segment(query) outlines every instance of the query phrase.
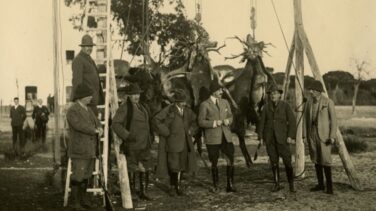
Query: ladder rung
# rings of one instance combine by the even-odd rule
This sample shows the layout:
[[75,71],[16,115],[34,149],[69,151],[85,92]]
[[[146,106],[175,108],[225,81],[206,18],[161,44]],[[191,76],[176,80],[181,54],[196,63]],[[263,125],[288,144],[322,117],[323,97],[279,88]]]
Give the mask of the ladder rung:
[[105,107],[105,105],[97,105],[97,108],[102,109],[106,108]]
[[88,187],[87,192],[96,192],[103,193],[103,192],[102,188],[89,188]]
[[104,138],[100,138],[100,141],[104,142],[106,139]]
[[101,73],[100,72],[99,77],[106,77],[108,75],[105,73]]
[[89,13],[86,15],[91,16],[98,16],[102,17],[107,16],[107,13],[103,12],[92,12],[94,13]]
[[105,121],[101,121],[99,122],[103,125],[105,125],[106,122]]
[[[108,29],[106,28],[87,28],[86,31],[105,31]],[[96,45],[98,45],[97,43]]]
[[94,175],[99,175],[99,172],[95,171],[91,174]]

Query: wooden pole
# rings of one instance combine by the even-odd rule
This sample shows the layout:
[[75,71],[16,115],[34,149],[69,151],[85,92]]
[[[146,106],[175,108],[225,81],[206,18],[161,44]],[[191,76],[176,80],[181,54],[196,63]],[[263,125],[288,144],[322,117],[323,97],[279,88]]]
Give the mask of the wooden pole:
[[295,62],[296,66],[295,79],[295,97],[296,115],[297,123],[296,142],[295,165],[295,176],[304,177],[305,161],[305,151],[303,139],[303,123],[302,118],[303,114],[302,105],[303,101],[304,79],[304,57],[303,50],[304,52],[304,47],[298,32],[298,28],[303,25],[302,18],[301,4],[301,0],[294,0],[294,4],[295,32],[294,38],[295,42]]
[[54,55],[53,59],[54,69],[53,68],[54,74],[54,100],[55,114],[54,112],[55,118],[55,131],[53,144],[54,154],[54,165],[60,167],[61,163],[60,146],[60,110],[61,112],[60,105],[60,99],[59,90],[60,80],[59,76],[61,64],[60,66],[60,58],[61,48],[59,40],[60,40],[60,35],[58,27],[60,23],[59,8],[59,2],[61,1],[52,0],[53,4],[53,38],[54,36],[53,43],[54,49],[53,51]]
[[285,71],[284,81],[283,82],[283,87],[284,91],[283,100],[286,100],[288,95],[290,80],[291,66],[292,66],[295,49],[295,32],[294,35],[291,46],[289,51],[289,55]]

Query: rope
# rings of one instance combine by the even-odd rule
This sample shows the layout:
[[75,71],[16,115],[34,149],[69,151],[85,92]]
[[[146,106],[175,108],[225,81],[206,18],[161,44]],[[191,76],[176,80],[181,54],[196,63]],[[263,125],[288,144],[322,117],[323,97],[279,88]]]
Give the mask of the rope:
[[[130,0],[129,10],[127,18],[127,21],[125,27],[124,33],[126,33],[129,25],[130,15],[131,15],[131,11],[133,0]],[[124,46],[125,42],[125,40],[124,38],[122,45],[122,47],[120,59],[122,59],[123,54],[125,45]]]
[[[279,17],[276,10],[275,5],[273,0],[270,0],[272,4],[274,12],[278,22],[281,33],[282,33],[285,45],[288,52],[289,54],[290,52],[290,51],[285,34],[282,27]],[[292,62],[292,65],[295,72],[295,76],[297,79],[299,85],[302,92],[304,98],[304,91],[303,86],[301,82],[299,77],[297,77],[297,72],[294,62]]]

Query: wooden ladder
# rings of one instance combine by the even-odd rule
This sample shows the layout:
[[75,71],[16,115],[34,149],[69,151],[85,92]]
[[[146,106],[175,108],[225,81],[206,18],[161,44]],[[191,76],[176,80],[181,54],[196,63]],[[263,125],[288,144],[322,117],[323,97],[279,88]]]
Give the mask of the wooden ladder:
[[[89,189],[88,192],[92,192],[95,194],[99,194],[103,195],[104,191],[99,184],[99,177],[102,170],[105,189],[107,188],[108,178],[108,166],[109,144],[109,127],[110,113],[113,117],[118,107],[118,101],[117,90],[114,67],[111,50],[112,41],[111,40],[111,0],[86,0],[85,14],[83,21],[83,28],[86,33],[93,37],[94,42],[96,45],[94,48],[96,66],[101,65],[106,67],[104,72],[99,73],[100,80],[105,94],[105,104],[98,106],[99,116],[100,121],[104,130],[104,134],[100,139],[100,143],[102,147],[101,157],[102,163],[96,158],[95,167],[95,171],[93,172],[94,180],[94,187]],[[130,191],[129,181],[125,156],[119,153],[120,152],[119,148],[121,140],[113,133],[115,154],[117,159],[122,200],[122,207],[127,208],[133,208]],[[70,189],[71,163],[70,157],[68,161],[67,173],[64,197],[64,206],[67,206]]]

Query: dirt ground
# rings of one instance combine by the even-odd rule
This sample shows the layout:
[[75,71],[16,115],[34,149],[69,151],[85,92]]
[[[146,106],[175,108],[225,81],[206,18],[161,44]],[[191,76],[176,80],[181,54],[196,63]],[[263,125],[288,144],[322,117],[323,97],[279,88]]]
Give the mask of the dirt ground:
[[[205,168],[201,160],[198,160],[200,167],[199,171],[195,178],[186,178],[183,183],[186,191],[186,196],[173,198],[169,197],[166,191],[168,187],[166,182],[152,179],[149,193],[154,199],[149,202],[134,200],[135,210],[277,210],[376,210],[376,153],[372,150],[356,154],[351,154],[352,160],[356,168],[358,176],[364,189],[363,191],[355,191],[350,187],[348,179],[338,155],[334,155],[333,176],[335,195],[329,195],[320,192],[316,193],[309,192],[309,188],[315,185],[316,181],[313,167],[308,157],[306,159],[305,177],[296,181],[297,193],[293,194],[289,193],[284,171],[281,167],[282,184],[286,187],[281,191],[275,194],[270,191],[273,185],[271,172],[264,147],[260,149],[259,157],[250,168],[246,168],[245,163],[237,146],[236,156],[235,183],[238,192],[229,194],[224,191],[226,182],[224,160],[221,160],[220,173],[220,192],[215,194],[208,191],[211,186],[211,177],[207,168]],[[43,150],[42,145],[29,143],[26,146],[29,151],[33,152],[32,156],[25,160],[9,160],[3,155],[11,148],[11,137],[8,118],[1,117],[0,125],[0,211],[47,210],[71,210],[63,207],[63,190],[58,180],[59,174],[53,175],[53,162],[51,150],[51,138]],[[117,174],[116,168],[112,168],[110,179],[109,188],[116,210],[122,210],[120,206],[121,202],[116,186]],[[91,196],[91,200],[99,208],[91,210],[105,210],[102,206],[102,198],[98,196]],[[249,151],[254,154],[257,144],[256,140],[248,139]],[[375,137],[364,138],[371,146],[375,146]],[[50,139],[53,131],[51,129],[49,133]],[[52,120],[49,128],[53,128]]]

